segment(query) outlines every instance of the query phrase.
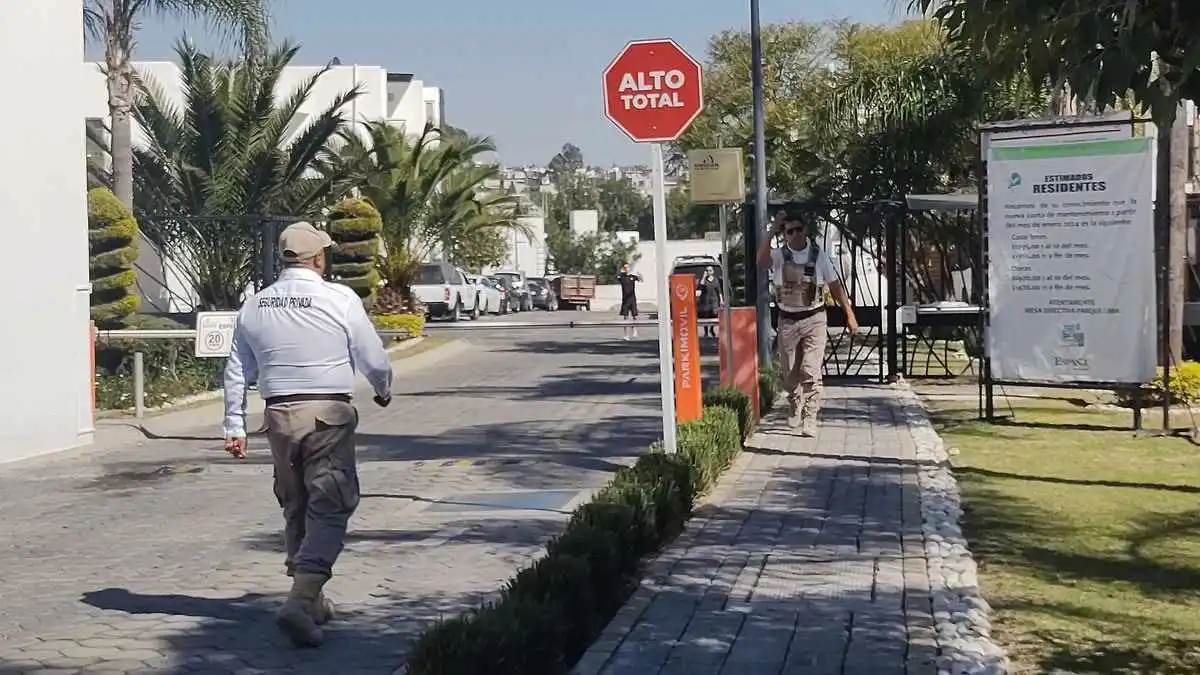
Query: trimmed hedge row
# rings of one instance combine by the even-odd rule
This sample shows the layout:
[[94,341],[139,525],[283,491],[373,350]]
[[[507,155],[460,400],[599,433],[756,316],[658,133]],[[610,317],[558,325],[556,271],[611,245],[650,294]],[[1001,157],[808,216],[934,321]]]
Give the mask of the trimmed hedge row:
[[[425,319],[423,315],[413,314],[373,314],[370,318],[377,329],[394,330],[406,330],[411,337],[417,337],[421,335],[425,324]],[[396,340],[401,340],[406,338],[397,337]]]
[[565,675],[590,646],[639,583],[642,561],[680,533],[699,496],[711,488],[740,452],[747,425],[743,416],[752,407],[748,398],[736,390],[713,390],[700,420],[679,425],[676,455],[668,455],[655,448],[632,465],[618,471],[608,485],[573,513],[564,531],[547,545],[545,556],[514,576],[495,600],[457,617],[441,621],[424,632],[414,646],[405,671],[410,675]]

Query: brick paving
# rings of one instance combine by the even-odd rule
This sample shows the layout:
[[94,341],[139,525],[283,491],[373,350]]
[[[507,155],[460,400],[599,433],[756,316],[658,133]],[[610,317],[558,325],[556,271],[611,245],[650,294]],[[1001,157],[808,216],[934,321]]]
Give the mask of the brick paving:
[[818,438],[800,438],[771,416],[683,536],[654,564],[654,571],[579,664],[575,675],[933,675],[936,671],[929,583],[923,546],[915,448],[894,389],[886,386],[829,386]]
[[[648,445],[659,433],[655,342],[621,343],[618,331],[536,331],[471,337],[472,347],[416,369],[398,365],[395,401],[383,411],[361,396],[360,472],[364,497],[329,591],[343,616],[329,625],[323,649],[294,650],[277,633],[271,617],[289,586],[282,572],[281,516],[271,493],[269,456],[263,439],[251,439],[251,457],[244,463],[225,458],[218,435],[219,412],[214,406],[146,420],[154,440],[113,432],[99,449],[0,467],[0,673],[236,673],[391,674],[401,666],[412,636],[436,617],[461,610],[493,592],[560,530],[570,508]],[[499,508],[505,499],[521,509]]]

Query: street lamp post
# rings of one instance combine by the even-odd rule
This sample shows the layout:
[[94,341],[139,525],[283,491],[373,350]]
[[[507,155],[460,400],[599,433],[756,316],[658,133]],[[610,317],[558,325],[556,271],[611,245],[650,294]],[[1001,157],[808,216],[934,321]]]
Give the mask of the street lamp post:
[[[760,6],[759,0],[750,0],[750,4],[753,111],[753,133],[755,189],[754,218],[750,226],[754,230],[752,242],[759,243],[759,237],[770,236],[766,230],[767,216],[767,204],[764,85]],[[770,326],[767,290],[767,271],[764,265],[756,265],[757,271],[754,290],[759,359],[762,366],[769,366],[772,360],[771,351],[771,341],[768,333]]]

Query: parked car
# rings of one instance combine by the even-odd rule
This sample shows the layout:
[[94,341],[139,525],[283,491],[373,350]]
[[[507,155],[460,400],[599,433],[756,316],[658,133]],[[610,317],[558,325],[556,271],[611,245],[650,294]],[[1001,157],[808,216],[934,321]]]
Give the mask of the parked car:
[[484,277],[484,282],[489,284],[496,290],[500,297],[499,313],[506,314],[513,311],[508,282],[500,278],[492,276]]
[[493,272],[492,276],[505,282],[509,287],[510,309],[515,312],[533,310],[532,300],[524,272],[510,271]]
[[527,286],[530,292],[531,300],[533,307],[549,311],[557,311],[559,307],[557,295],[552,286],[547,279],[540,277],[530,277],[527,281]]
[[446,262],[431,262],[422,265],[411,290],[413,294],[425,307],[427,318],[445,318],[455,322],[466,313],[471,319],[476,319],[480,316],[479,295],[477,287],[469,281],[467,275],[460,269]]
[[502,307],[504,300],[499,289],[494,284],[491,280],[485,277],[473,275],[469,275],[469,280],[476,286],[479,299],[480,311],[482,315],[491,314],[498,314],[502,312]]
[[591,301],[595,298],[596,286],[596,277],[591,275],[565,274],[550,279],[551,285],[557,297],[560,307],[571,307],[575,309],[582,308],[591,311]]

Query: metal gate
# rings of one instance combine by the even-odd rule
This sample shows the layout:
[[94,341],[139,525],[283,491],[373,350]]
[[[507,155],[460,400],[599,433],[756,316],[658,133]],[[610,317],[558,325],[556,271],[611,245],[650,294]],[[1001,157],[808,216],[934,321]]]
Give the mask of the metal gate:
[[[196,269],[223,268],[233,278],[247,279],[255,291],[275,282],[282,265],[277,248],[279,235],[289,225],[306,219],[300,217],[252,214],[223,216],[138,213],[138,221],[145,238],[143,242],[153,249],[152,259],[140,259],[137,265],[140,290],[145,298],[151,285],[153,297],[162,296],[166,305],[157,313],[170,314],[188,314],[209,305],[235,307],[240,304],[240,297],[227,297],[234,292],[218,293],[221,299],[204,301],[199,289],[186,287],[198,281],[196,272],[179,259],[204,253],[204,242],[211,241],[233,242],[242,253],[230,259],[208,260],[196,265]],[[214,295],[210,288],[207,295]],[[320,221],[312,221],[320,227]]]
[[[815,230],[814,235],[819,243],[828,253],[854,306],[860,329],[856,334],[845,329],[845,313],[828,299],[829,338],[823,365],[824,376],[832,378],[868,378],[878,381],[888,381],[893,373],[899,372],[898,334],[890,330],[887,317],[896,315],[897,300],[895,279],[900,275],[895,268],[898,227],[904,211],[901,201],[879,200],[841,205],[809,200],[771,202],[768,206],[769,217],[782,210],[800,214]],[[757,243],[747,236],[746,249],[747,288],[754,288],[753,277],[758,273],[751,248]],[[747,232],[753,231],[754,208],[748,202],[743,210]],[[778,328],[778,316],[773,301],[770,305],[772,332]],[[753,304],[753,297],[747,297],[748,304]]]

